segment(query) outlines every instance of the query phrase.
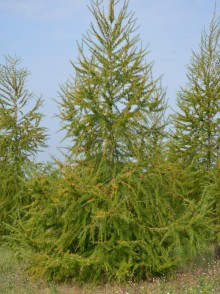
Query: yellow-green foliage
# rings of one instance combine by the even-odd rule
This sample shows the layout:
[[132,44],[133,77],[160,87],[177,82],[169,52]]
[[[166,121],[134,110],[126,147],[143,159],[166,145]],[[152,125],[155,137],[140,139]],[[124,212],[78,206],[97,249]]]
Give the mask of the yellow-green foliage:
[[25,196],[30,200],[22,210],[23,215],[14,226],[9,227],[11,233],[7,240],[25,260],[29,266],[29,271],[35,275],[44,275],[50,280],[60,281],[74,279],[79,282],[96,281],[108,281],[141,280],[157,275],[164,275],[205,250],[212,240],[216,228],[213,219],[215,212],[213,199],[219,187],[215,186],[211,189],[203,169],[198,169],[193,160],[183,160],[184,165],[172,148],[169,155],[164,145],[165,131],[164,112],[166,108],[163,88],[152,76],[152,63],[146,62],[147,51],[141,47],[138,50],[139,36],[133,35],[136,28],[133,14],[128,12],[128,1],[124,2],[118,14],[114,9],[118,1],[109,1],[109,13],[105,14],[102,1],[94,0],[90,7],[96,21],[85,36],[79,50],[78,63],[73,63],[75,74],[74,78],[68,81],[61,89],[60,117],[63,122],[63,128],[71,140],[69,156],[64,164],[57,162],[57,169],[49,168],[37,173],[25,183]]
[[148,60],[148,51],[141,46],[140,38],[136,33],[136,22],[132,12],[128,12],[128,1],[122,2],[122,7],[117,9],[118,1],[109,1],[109,13],[105,12],[103,1],[93,0],[90,5],[94,20],[86,34],[82,39],[82,44],[79,48],[79,56],[76,62],[72,62],[73,70],[71,77],[61,88],[60,116],[63,128],[66,132],[67,136],[72,142],[69,146],[71,159],[87,158],[94,161],[96,165],[104,156],[110,169],[114,170],[116,162],[141,162],[154,154],[165,135],[164,129],[166,124],[164,120],[164,114],[166,107],[165,92],[158,79],[153,78],[153,65]]
[[33,93],[29,92],[26,87],[27,79],[30,73],[24,68],[20,66],[21,62],[20,58],[7,56],[4,64],[0,64],[0,212],[0,237],[6,233],[5,228],[5,224],[12,223],[18,218],[20,218],[23,204],[26,202],[24,191],[25,181],[29,175],[34,166],[33,161],[37,152],[41,147],[45,147],[45,128],[39,126],[43,115],[38,111],[42,103],[41,98],[35,97]]
[[213,206],[213,222],[215,226],[215,230],[216,238],[215,237],[216,244],[220,245],[220,163],[218,162],[209,175],[209,179],[210,183],[207,189],[208,193],[211,194],[214,199]]
[[219,92],[220,70],[219,64],[220,56],[220,18],[214,16],[210,24],[209,30],[202,33],[199,51],[193,51],[191,60],[187,66],[187,83],[179,92],[177,98],[177,103],[178,109],[173,116],[174,133],[171,148],[176,155],[176,159],[189,163],[193,160],[199,169],[205,168],[207,170],[211,170],[218,160],[220,153],[219,154],[220,110],[220,99]]
[[[13,242],[17,241],[17,249],[30,264],[30,271],[36,275],[44,275],[49,279],[59,281],[73,279],[81,282],[86,281],[113,280],[122,281],[128,279],[139,280],[155,275],[166,274],[172,269],[203,251],[206,247],[212,233],[209,213],[212,200],[202,196],[202,192],[196,185],[196,175],[189,170],[183,171],[176,165],[161,164],[147,173],[142,171],[134,163],[126,164],[116,177],[100,180],[105,174],[105,164],[98,169],[88,164],[73,167],[61,165],[58,173],[63,175],[58,177],[44,176],[35,179],[30,183],[29,192],[33,197],[33,202],[27,209],[26,217],[20,222],[12,235]],[[196,200],[191,199],[192,194],[197,194]]]
[[[187,67],[187,83],[179,92],[177,98],[177,103],[178,109],[173,116],[174,134],[170,146],[175,160],[180,161],[187,165],[193,163],[198,170],[204,170],[207,176],[213,175],[210,179],[210,188],[208,193],[215,195],[215,203],[213,203],[213,222],[216,226],[216,235],[219,235],[219,186],[217,177],[219,173],[220,142],[219,138],[220,130],[220,97],[219,93],[220,77],[220,69],[219,65],[220,55],[220,18],[214,15],[207,32],[205,29],[202,33],[199,52],[193,51],[191,60]],[[220,248],[217,248],[218,254],[220,257]],[[216,237],[216,245],[217,241],[220,237]]]

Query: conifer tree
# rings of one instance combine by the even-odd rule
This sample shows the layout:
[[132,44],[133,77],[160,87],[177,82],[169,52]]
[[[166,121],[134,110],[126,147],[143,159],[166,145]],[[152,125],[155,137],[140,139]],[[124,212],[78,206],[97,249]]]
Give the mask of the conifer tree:
[[78,45],[79,53],[78,62],[72,64],[76,74],[73,79],[68,81],[61,89],[61,110],[60,117],[63,123],[63,129],[67,130],[67,135],[72,141],[71,154],[81,159],[97,161],[105,160],[113,172],[118,163],[129,162],[141,162],[145,159],[149,161],[149,157],[161,146],[161,141],[164,137],[164,130],[165,92],[158,81],[152,78],[152,63],[145,61],[148,53],[141,45],[139,35],[135,34],[136,28],[136,21],[133,13],[128,13],[128,1],[125,1],[117,15],[116,8],[116,0],[109,1],[109,7],[107,15],[102,7],[103,1],[92,1],[90,9],[95,19],[95,24],[91,23],[90,28],[84,36],[81,45]]
[[15,212],[20,210],[23,200],[22,193],[23,182],[33,166],[33,161],[36,154],[40,148],[46,146],[45,142],[46,138],[45,132],[45,128],[39,126],[43,115],[38,111],[42,103],[42,98],[36,98],[33,93],[29,92],[26,88],[27,80],[29,73],[26,69],[20,66],[21,61],[20,58],[7,56],[5,59],[5,64],[0,65],[0,189],[1,193],[0,198],[0,208],[1,212],[0,221],[5,221],[11,218]]
[[[209,31],[203,31],[201,39],[199,52],[192,52],[191,63],[187,66],[188,71],[187,75],[188,81],[187,86],[182,88],[178,95],[178,105],[179,109],[173,117],[173,121],[175,129],[172,143],[171,144],[171,151],[175,159],[181,160],[186,165],[193,163],[195,168],[200,172],[200,177],[203,177],[203,185],[210,185],[209,179],[213,170],[213,177],[212,181],[216,181],[215,175],[219,160],[220,152],[220,61],[220,18],[214,16],[210,24]],[[213,221],[216,226],[216,244],[215,249],[217,258],[220,258],[219,235],[219,208],[220,204],[215,189],[213,195],[214,200],[213,209]],[[218,187],[217,182],[213,185]]]
[[187,163],[191,163],[193,159],[197,167],[208,170],[214,166],[219,155],[219,147],[220,141],[219,137],[220,129],[220,46],[220,18],[213,17],[208,32],[203,31],[201,39],[199,52],[193,51],[190,63],[187,67],[188,71],[187,75],[188,83],[181,90],[178,94],[177,104],[179,109],[173,116],[174,130],[175,128],[172,148],[177,157]]
[[68,137],[72,139],[69,162],[61,163],[55,173],[49,169],[48,176],[42,175],[29,182],[28,193],[32,194],[33,200],[25,215],[13,230],[10,241],[18,244],[16,251],[21,253],[26,262],[30,260],[29,269],[35,275],[45,275],[48,279],[61,281],[74,278],[78,282],[117,280],[117,282],[150,278],[155,275],[164,274],[204,249],[209,242],[212,229],[210,222],[210,201],[205,197],[199,197],[195,200],[191,195],[200,195],[202,189],[198,189],[199,180],[195,171],[190,167],[184,171],[179,163],[170,163],[166,160],[155,162],[148,168],[149,161],[160,155],[164,131],[163,115],[165,110],[164,90],[152,76],[152,64],[146,63],[145,59],[147,52],[141,47],[137,49],[139,38],[135,36],[135,21],[133,15],[127,12],[129,2],[125,1],[117,16],[115,1],[110,0],[108,14],[101,8],[103,1],[92,1],[91,9],[96,21],[79,47],[80,53],[78,64],[73,64],[76,76],[62,87],[61,117]]

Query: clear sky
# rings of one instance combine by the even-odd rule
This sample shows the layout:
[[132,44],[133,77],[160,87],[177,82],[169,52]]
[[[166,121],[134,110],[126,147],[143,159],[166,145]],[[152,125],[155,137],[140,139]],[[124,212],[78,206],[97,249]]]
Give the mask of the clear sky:
[[[49,148],[39,156],[41,160],[50,160],[49,154],[61,157],[57,147],[65,144],[60,142],[63,138],[63,133],[57,133],[60,127],[58,119],[53,116],[58,113],[57,103],[52,99],[59,100],[59,85],[64,83],[73,72],[69,60],[74,61],[78,55],[76,41],[80,41],[84,32],[88,29],[93,17],[87,7],[91,0],[0,0],[0,63],[4,62],[4,55],[15,55],[22,58],[24,67],[28,68],[31,73],[28,86],[29,90],[44,98],[44,106],[42,110],[46,117],[42,123],[48,128],[49,140],[48,139]],[[145,46],[149,44],[150,53],[147,61],[154,61],[154,76],[163,76],[163,86],[167,88],[167,95],[170,107],[175,109],[176,93],[186,81],[186,70],[185,65],[190,62],[191,50],[198,50],[202,28],[207,28],[213,15],[215,4],[215,0],[130,0],[130,10],[134,11],[137,18],[137,24],[141,26],[138,31]],[[220,1],[216,0],[216,14],[220,16]],[[107,5],[110,0],[104,0]]]

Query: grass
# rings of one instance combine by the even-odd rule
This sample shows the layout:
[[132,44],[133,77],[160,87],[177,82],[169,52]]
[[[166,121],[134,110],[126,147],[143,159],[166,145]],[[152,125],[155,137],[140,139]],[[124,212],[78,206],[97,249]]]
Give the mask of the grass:
[[190,294],[188,293],[197,294],[212,294],[210,293],[216,294],[220,293],[220,261],[214,261],[203,260],[200,265],[193,266],[191,265],[189,269],[185,269],[182,273],[174,274],[169,280],[161,279],[153,279],[152,281],[137,283],[128,283],[124,285],[109,284],[100,286],[96,286],[88,284],[83,287],[80,287],[76,285],[66,284],[57,285],[52,283],[48,284],[43,281],[32,281],[30,277],[27,276],[24,271],[24,267],[15,259],[9,250],[0,247],[0,293],[3,294],[78,294],[169,294]]

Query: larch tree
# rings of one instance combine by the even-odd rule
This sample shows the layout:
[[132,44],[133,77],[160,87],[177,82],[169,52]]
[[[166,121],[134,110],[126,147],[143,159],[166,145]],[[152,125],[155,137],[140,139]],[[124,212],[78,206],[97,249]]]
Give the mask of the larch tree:
[[178,95],[177,105],[179,109],[173,116],[174,132],[172,145],[172,149],[179,159],[183,160],[184,162],[189,163],[193,160],[198,168],[208,171],[215,165],[219,157],[220,137],[220,72],[220,18],[213,17],[208,32],[203,31],[200,44],[200,50],[197,52],[193,51],[190,63],[187,67],[187,75],[188,83],[181,90]]
[[16,248],[30,265],[29,270],[36,275],[44,275],[51,280],[65,281],[73,279],[77,282],[141,280],[157,275],[166,274],[172,269],[202,251],[209,241],[211,232],[209,220],[210,208],[206,197],[193,201],[191,195],[200,193],[195,184],[197,177],[190,169],[184,170],[179,163],[169,163],[166,159],[156,161],[163,151],[164,128],[165,94],[159,80],[154,80],[152,74],[152,63],[146,62],[147,52],[139,43],[140,39],[135,33],[136,27],[134,15],[128,12],[128,2],[126,0],[117,14],[116,1],[110,0],[108,12],[103,7],[103,1],[92,1],[90,9],[95,19],[80,45],[78,62],[72,64],[75,71],[73,79],[69,80],[61,89],[60,116],[68,136],[72,141],[68,161],[59,164],[58,177],[51,172],[47,178],[43,175],[30,182],[28,192],[34,199],[25,216],[14,230],[11,238],[18,244]]
[[113,173],[117,165],[127,162],[139,162],[147,161],[160,146],[165,134],[164,129],[165,125],[164,114],[166,108],[165,91],[161,86],[158,79],[153,79],[152,72],[152,63],[145,60],[149,52],[141,46],[139,35],[136,34],[136,21],[133,13],[128,13],[128,1],[125,2],[117,15],[115,9],[118,1],[110,0],[107,16],[102,7],[103,1],[92,1],[90,9],[95,19],[95,24],[91,23],[90,28],[83,37],[82,44],[78,45],[79,53],[78,62],[72,63],[75,73],[73,79],[68,81],[61,89],[62,100],[60,104],[62,110],[60,116],[63,123],[63,129],[67,130],[67,135],[72,141],[70,154],[78,159],[90,160],[98,162],[104,158]]
[[46,142],[45,128],[39,125],[43,116],[39,109],[42,103],[42,99],[34,97],[36,96],[27,90],[26,86],[29,73],[26,69],[20,66],[21,61],[20,58],[7,56],[5,59],[5,64],[0,64],[0,172],[0,207],[1,211],[0,222],[6,222],[16,216],[19,216],[19,212],[22,206],[23,200],[22,189],[24,182],[34,165],[33,163],[35,156],[40,149],[46,146]]
[[[215,182],[217,177],[219,167],[220,145],[220,18],[213,16],[208,32],[204,30],[201,37],[200,47],[198,52],[193,51],[191,61],[187,67],[188,71],[187,76],[188,82],[186,86],[182,88],[178,95],[177,103],[179,110],[173,116],[174,132],[171,144],[171,153],[174,158],[187,165],[192,164],[196,170],[200,172],[199,175],[204,178],[203,185],[210,185],[210,178]],[[213,195],[214,200],[213,209],[213,217],[216,228],[216,236],[219,236],[219,197],[217,196],[216,189],[219,185],[218,183],[212,183],[211,186],[215,187]],[[220,257],[219,237],[216,237],[216,257]]]

